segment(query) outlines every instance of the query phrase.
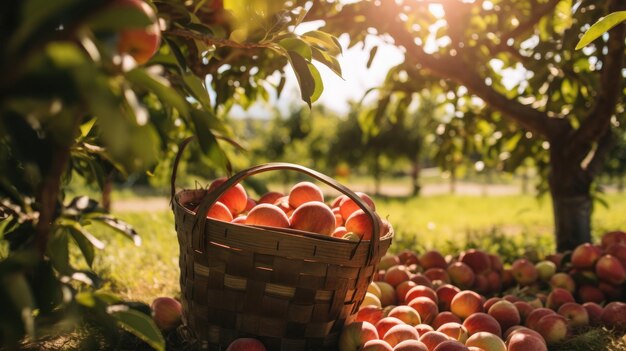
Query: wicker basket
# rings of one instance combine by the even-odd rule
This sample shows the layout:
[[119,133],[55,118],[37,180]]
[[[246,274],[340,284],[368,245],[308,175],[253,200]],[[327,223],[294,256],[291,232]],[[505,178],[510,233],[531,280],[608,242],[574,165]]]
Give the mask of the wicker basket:
[[214,191],[208,193],[204,190],[183,190],[173,195],[177,166],[175,162],[172,180],[173,208],[180,249],[180,278],[184,324],[196,339],[217,349],[224,349],[234,339],[240,337],[256,337],[264,343],[268,350],[336,350],[337,339],[346,319],[357,311],[375,271],[375,267],[390,245],[393,234],[391,230],[381,238],[376,227],[371,241],[355,242],[296,230],[238,225],[198,216],[183,205],[191,202],[200,203],[197,213],[205,213],[221,194],[247,177],[261,172],[290,170],[300,172],[329,185],[355,201],[373,218],[375,214],[351,191],[328,176],[298,165],[283,163],[273,163],[257,166],[240,172],[230,178]]

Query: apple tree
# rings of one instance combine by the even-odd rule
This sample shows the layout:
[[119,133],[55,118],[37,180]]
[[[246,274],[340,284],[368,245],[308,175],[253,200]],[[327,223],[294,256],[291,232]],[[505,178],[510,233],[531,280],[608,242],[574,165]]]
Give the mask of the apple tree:
[[[195,134],[201,149],[214,163],[228,169],[230,165],[221,145],[236,138],[223,117],[235,103],[245,106],[258,99],[269,99],[269,92],[283,90],[285,65],[291,65],[298,79],[302,98],[309,105],[318,98],[323,88],[318,71],[311,63],[315,59],[340,74],[336,56],[341,50],[335,38],[319,30],[297,35],[292,31],[304,18],[306,8],[295,4],[269,1],[173,0],[77,0],[59,1],[37,0],[7,0],[0,3],[0,206],[0,349],[17,349],[22,341],[58,333],[76,324],[90,322],[105,330],[114,330],[120,326],[134,333],[156,349],[164,350],[164,340],[151,319],[106,290],[92,268],[95,254],[104,247],[104,241],[90,233],[90,225],[105,225],[140,244],[141,239],[131,226],[105,212],[96,201],[85,196],[65,198],[65,187],[76,177],[83,177],[88,183],[103,185],[108,172],[113,169],[125,174],[148,172],[188,135]],[[82,253],[80,263],[70,257],[73,251]]]
[[[547,187],[552,199],[557,249],[570,250],[580,243],[590,241],[593,185],[615,140],[618,125],[625,123],[623,101],[624,81],[623,77],[626,25],[616,25],[604,36],[583,50],[575,50],[577,43],[590,24],[610,13],[624,10],[624,1],[548,0],[515,1],[511,0],[445,1],[416,0],[404,1],[381,0],[342,4],[319,2],[312,9],[312,17],[325,19],[325,30],[336,34],[349,33],[352,46],[363,41],[368,34],[378,35],[399,47],[404,54],[405,61],[396,69],[404,73],[392,83],[400,90],[416,92],[452,82],[459,87],[455,93],[447,94],[448,103],[462,95],[475,111],[473,116],[491,123],[510,149],[505,156],[512,166],[523,164],[522,160],[528,157],[534,158],[545,176]],[[454,119],[465,119],[463,112]]]

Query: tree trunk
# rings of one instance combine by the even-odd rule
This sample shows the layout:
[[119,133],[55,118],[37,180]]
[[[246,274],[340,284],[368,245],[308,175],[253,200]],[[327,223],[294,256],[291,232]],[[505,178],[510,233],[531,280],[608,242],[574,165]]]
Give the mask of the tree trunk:
[[553,204],[553,211],[557,249],[560,252],[573,249],[580,244],[591,241],[591,223],[592,201],[590,192],[592,179],[590,176],[576,159],[566,154],[565,143],[558,141],[551,141],[549,185]]

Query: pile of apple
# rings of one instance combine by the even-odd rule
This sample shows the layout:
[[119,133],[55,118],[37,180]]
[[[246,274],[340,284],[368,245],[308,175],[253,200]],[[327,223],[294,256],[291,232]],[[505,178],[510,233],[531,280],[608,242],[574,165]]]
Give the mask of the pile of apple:
[[406,251],[396,255],[388,254],[381,259],[374,279],[357,314],[347,323],[340,337],[339,351],[419,351],[455,351],[459,350],[484,351],[543,351],[590,326],[605,326],[619,330],[626,330],[626,305],[624,291],[626,279],[626,232],[609,232],[602,237],[601,245],[583,244],[570,253],[549,255],[545,260],[534,263],[522,257],[505,267],[499,257],[476,249],[467,250],[455,257],[445,257],[437,251],[429,251],[422,254]]
[[[323,191],[315,184],[310,182],[301,182],[294,185],[287,195],[277,192],[269,192],[263,195],[257,200],[250,198],[242,185],[238,184],[225,191],[209,209],[206,216],[213,219],[245,225],[260,226],[279,228],[288,228],[340,238],[357,241],[362,240],[370,240],[372,236],[374,225],[371,218],[351,199],[344,195],[337,196],[330,204],[325,203]],[[390,224],[375,215],[375,219],[381,233],[386,233],[390,228]],[[355,193],[374,211],[375,205],[372,199],[365,193]],[[213,191],[227,179],[221,177],[210,184],[208,191]],[[198,207],[193,204],[187,204],[195,213]]]

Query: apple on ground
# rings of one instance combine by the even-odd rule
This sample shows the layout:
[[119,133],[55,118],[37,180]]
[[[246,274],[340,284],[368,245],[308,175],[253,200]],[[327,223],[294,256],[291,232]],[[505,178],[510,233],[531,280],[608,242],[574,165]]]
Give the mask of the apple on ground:
[[431,280],[422,273],[419,273],[415,274],[409,279],[414,282],[418,285],[423,285],[431,288],[433,287],[432,282]]
[[417,284],[410,280],[408,280],[401,283],[395,287],[397,301],[401,304],[405,303],[405,297],[409,290],[416,286],[417,286]]
[[589,317],[589,321],[590,325],[595,326],[600,324],[601,322],[601,316],[604,308],[597,303],[593,302],[585,302],[582,306],[586,309]]
[[158,297],[152,301],[151,307],[153,320],[158,327],[163,330],[167,330],[172,329],[180,325],[182,316],[182,305],[175,299],[168,297]]
[[537,269],[538,275],[539,280],[546,282],[550,280],[550,279],[556,272],[557,268],[555,263],[551,261],[545,260],[544,260],[535,264],[535,268]]
[[368,322],[354,322],[345,326],[340,336],[338,345],[340,351],[356,351],[361,350],[367,341],[378,339],[378,333],[376,327]]
[[394,317],[399,319],[410,326],[414,326],[421,323],[421,319],[419,313],[413,308],[409,306],[405,305],[401,305],[395,307],[389,312],[388,317]]
[[553,310],[557,311],[562,304],[569,302],[575,302],[574,298],[570,292],[564,289],[560,288],[554,288],[547,297],[546,306],[547,307]]
[[429,350],[425,344],[420,341],[416,340],[406,340],[401,342],[394,347],[393,351],[429,351]]
[[541,307],[543,308],[538,308],[532,311],[527,317],[525,322],[525,326],[531,329],[536,330],[537,330],[537,322],[544,316],[557,313],[553,310],[548,308],[545,308]]
[[461,291],[458,287],[450,284],[445,284],[440,286],[436,289],[436,293],[438,300],[438,307],[440,311],[449,311],[450,309],[451,302],[455,295]]
[[626,270],[620,261],[620,260],[609,254],[601,256],[598,260],[595,266],[595,271],[598,277],[599,278],[604,281],[616,285],[620,285],[626,281]]
[[425,296],[420,296],[411,300],[408,304],[408,306],[416,310],[420,317],[421,323],[430,324],[439,313],[438,307],[436,303],[431,299]]
[[604,308],[601,315],[601,319],[602,323],[611,327],[622,329],[626,328],[626,303],[622,302],[615,301],[607,304]]
[[529,285],[533,283],[537,280],[538,276],[538,272],[534,264],[525,258],[521,258],[514,261],[511,267],[513,275],[516,281],[521,285]]
[[549,283],[552,288],[561,288],[566,290],[573,294],[575,292],[576,286],[575,282],[572,277],[568,273],[560,272],[553,275],[550,279]]
[[375,295],[369,292],[366,292],[365,296],[362,302],[361,301],[361,306],[365,307],[366,306],[373,306],[378,308],[382,308],[382,305],[380,299]]
[[398,254],[398,258],[400,259],[400,263],[404,264],[408,266],[412,264],[419,264],[419,259],[416,253],[410,250],[404,250]]
[[391,267],[386,271],[385,276],[385,282],[395,287],[406,281],[409,281],[410,273],[405,265],[399,264],[401,265],[396,265]]
[[383,340],[377,339],[373,340],[371,340],[366,342],[363,347],[361,351],[393,351],[393,349],[388,343]]
[[478,332],[489,332],[495,335],[500,336],[502,335],[502,329],[499,322],[489,314],[481,312],[472,314],[463,321],[463,325],[467,330],[470,336]]
[[520,325],[524,323],[527,317],[536,307],[532,306],[530,303],[523,301],[518,301],[513,303],[517,309],[519,313],[521,321]]
[[608,247],[612,244],[617,243],[621,243],[626,244],[626,232],[620,231],[611,231],[613,232],[608,232],[603,235],[601,239],[601,244],[602,248],[606,249]]
[[383,318],[383,313],[382,309],[378,306],[373,305],[365,306],[362,305],[354,317],[354,321],[366,321],[375,325],[379,320]]
[[474,283],[475,278],[475,274],[470,266],[462,262],[456,262],[448,266],[447,271],[448,274],[452,283],[457,286],[463,289],[467,289],[471,287]]
[[468,339],[469,335],[468,331],[462,324],[454,322],[450,322],[442,325],[437,329],[437,331],[445,334],[452,339],[456,340],[463,343]]
[[560,306],[557,313],[563,316],[567,319],[568,323],[571,328],[577,328],[587,326],[589,325],[589,316],[587,311],[582,305],[572,302],[568,302]]
[[419,340],[419,334],[413,326],[403,324],[401,325],[395,325],[384,334],[383,340],[387,342],[391,347],[394,347],[401,342],[407,340]]
[[437,268],[428,268],[423,274],[427,277],[433,282],[437,280],[441,281],[445,284],[447,284],[451,283],[450,278],[446,270],[447,269]]
[[488,311],[490,307],[497,302],[502,300],[502,298],[500,297],[495,296],[488,299],[483,303],[483,307],[484,311]]
[[376,331],[377,329],[378,335],[384,336],[393,326],[406,324],[403,321],[395,317],[388,316],[379,320],[375,325]]
[[521,317],[517,308],[514,304],[504,299],[493,304],[489,309],[487,313],[496,319],[500,325],[502,330],[506,330],[510,327],[521,323]]
[[418,297],[423,296],[428,298],[432,300],[436,303],[438,302],[438,299],[436,291],[429,287],[421,285],[417,285],[409,290],[406,295],[404,300],[409,302]]
[[443,311],[445,312],[440,312],[434,319],[431,325],[434,329],[438,328],[442,325],[451,322],[462,323],[462,320],[457,316],[451,312],[447,311]]
[[588,302],[593,302],[600,303],[606,300],[604,293],[598,287],[591,285],[583,285],[578,288],[576,293],[578,300],[583,303]]
[[443,342],[450,340],[450,339],[446,334],[436,331],[431,331],[421,335],[419,340],[427,346],[428,350],[434,350],[436,346],[442,343]]
[[459,342],[455,340],[448,340],[441,343],[435,347],[433,351],[469,351],[469,348],[462,343]]
[[486,351],[507,351],[507,348],[503,340],[498,336],[494,334],[487,332],[478,332],[469,337],[466,342],[466,346],[473,346],[478,347]]
[[253,338],[239,338],[231,342],[225,351],[266,351],[266,349],[262,343],[258,340]]
[[422,323],[420,324],[419,324],[414,327],[420,336],[430,331],[434,331],[434,329],[431,325]]
[[419,256],[419,262],[422,267],[426,270],[433,268],[437,268],[446,269],[448,265],[443,255],[439,252],[435,250],[430,250]]
[[585,243],[576,247],[572,253],[571,258],[571,263],[573,267],[580,269],[586,269],[593,268],[596,262],[600,257],[602,253],[600,248],[590,243]]
[[472,314],[478,312],[483,312],[483,301],[481,295],[473,291],[469,290],[464,290],[455,295],[451,303],[451,312],[460,318],[464,319],[468,317]]
[[529,350],[538,351],[548,351],[547,347],[544,340],[541,336],[537,337],[537,336],[521,333],[514,333],[508,341],[508,346],[507,351],[531,351]]
[[485,273],[491,269],[491,259],[488,254],[480,250],[475,249],[470,249],[460,254],[459,261],[466,264],[468,266],[478,275]]
[[535,330],[541,334],[545,340],[548,345],[556,343],[564,340],[568,333],[568,326],[566,318],[558,314],[549,314],[542,317],[537,321]]
[[542,343],[546,344],[545,341],[541,335],[536,331],[527,327],[519,325],[520,326],[514,326],[510,328],[504,333],[504,337],[505,343],[514,335],[517,334],[521,334],[532,335],[536,337],[541,340]]
[[382,281],[376,281],[375,284],[378,284],[377,285],[381,291],[381,295],[380,300],[383,308],[384,307],[390,305],[394,305],[397,303],[396,300],[396,295],[394,287],[387,283]]
[[394,266],[401,264],[399,257],[393,254],[385,254],[380,260],[378,264],[377,265],[377,269],[382,270],[386,270]]

